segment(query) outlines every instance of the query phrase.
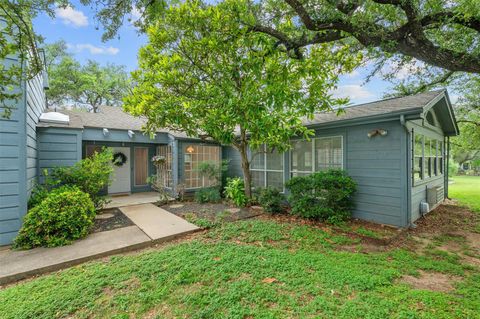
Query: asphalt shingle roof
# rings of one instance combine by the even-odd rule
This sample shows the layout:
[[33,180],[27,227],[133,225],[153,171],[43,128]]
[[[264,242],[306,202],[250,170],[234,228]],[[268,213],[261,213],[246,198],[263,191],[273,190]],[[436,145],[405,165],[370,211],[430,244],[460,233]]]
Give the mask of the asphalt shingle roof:
[[[313,125],[374,116],[392,113],[399,113],[416,109],[421,109],[438,96],[443,94],[444,90],[437,90],[404,97],[386,99],[369,103],[351,106],[344,108],[345,112],[337,116],[336,111],[324,112],[315,114],[313,120],[303,120],[305,125]],[[59,112],[70,116],[70,122],[68,125],[55,123],[39,122],[38,127],[45,127],[83,128],[89,127],[141,131],[147,120],[145,117],[135,117],[123,111],[121,107],[104,106],[100,106],[98,112],[94,113],[77,110],[60,110]],[[167,133],[177,137],[187,137],[183,132],[176,132],[165,129],[157,131]]]
[[373,116],[397,112],[408,111],[415,109],[421,109],[434,99],[439,95],[443,94],[444,90],[437,90],[404,97],[386,99],[364,104],[355,105],[344,108],[345,113],[339,115],[338,117],[336,111],[330,112],[317,113],[312,120],[304,120],[304,125],[312,125],[332,122]]

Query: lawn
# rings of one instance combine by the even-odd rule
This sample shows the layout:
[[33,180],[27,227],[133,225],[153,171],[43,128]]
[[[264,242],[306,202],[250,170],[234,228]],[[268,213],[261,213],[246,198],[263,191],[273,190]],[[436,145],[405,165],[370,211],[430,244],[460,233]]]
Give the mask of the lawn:
[[454,183],[449,185],[449,195],[450,197],[458,200],[462,204],[467,206],[476,212],[480,212],[480,176],[454,176],[453,179]]
[[[267,219],[258,219],[224,224],[186,240],[138,253],[113,257],[102,261],[92,262],[0,290],[0,318],[257,318],[480,318],[480,270],[465,264],[454,254],[443,252],[420,254],[397,248],[381,252],[360,253],[352,251],[351,247],[362,248],[359,240],[334,231],[329,227]],[[416,289],[401,280],[404,275],[418,276],[422,273],[445,274],[447,278],[457,278],[451,291]]]

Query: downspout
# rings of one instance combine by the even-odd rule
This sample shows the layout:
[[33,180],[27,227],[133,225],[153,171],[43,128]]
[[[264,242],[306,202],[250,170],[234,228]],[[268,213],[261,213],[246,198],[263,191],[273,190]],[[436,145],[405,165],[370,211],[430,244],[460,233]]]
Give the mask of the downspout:
[[445,191],[444,197],[447,198],[448,198],[448,189],[449,171],[450,152],[450,140],[448,135],[447,137],[447,148],[446,168],[444,168],[445,183],[444,188],[444,193]]
[[409,148],[410,138],[410,132],[406,124],[405,116],[404,115],[400,115],[400,123],[404,128],[406,132],[407,136],[406,147],[406,160],[407,188],[406,194],[407,204],[407,223],[408,223],[410,227],[416,227],[415,223],[411,223],[411,188],[412,190],[411,183],[412,183],[411,178],[411,160],[410,156],[411,153]]

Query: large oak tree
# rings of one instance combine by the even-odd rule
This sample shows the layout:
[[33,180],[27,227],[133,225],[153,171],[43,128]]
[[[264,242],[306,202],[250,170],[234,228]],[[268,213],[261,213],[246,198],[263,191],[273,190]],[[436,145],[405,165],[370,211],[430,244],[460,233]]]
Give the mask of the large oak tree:
[[333,88],[340,73],[350,71],[359,60],[345,48],[327,44],[303,50],[303,59],[292,59],[286,54],[276,49],[276,41],[268,35],[252,32],[243,22],[254,22],[255,18],[247,1],[228,0],[216,5],[208,5],[193,0],[171,7],[165,11],[163,18],[148,30],[149,44],[140,50],[139,69],[132,74],[137,85],[132,94],[125,99],[125,109],[136,115],[144,115],[148,118],[147,129],[154,133],[156,129],[165,127],[175,130],[181,130],[194,137],[211,138],[225,145],[231,145],[240,152],[246,195],[250,198],[251,192],[250,163],[252,158],[249,148],[254,153],[264,143],[270,150],[274,148],[280,151],[289,148],[289,141],[294,135],[307,136],[312,132],[302,125],[302,117],[312,116],[315,112],[329,109],[346,101],[332,98],[328,92]]

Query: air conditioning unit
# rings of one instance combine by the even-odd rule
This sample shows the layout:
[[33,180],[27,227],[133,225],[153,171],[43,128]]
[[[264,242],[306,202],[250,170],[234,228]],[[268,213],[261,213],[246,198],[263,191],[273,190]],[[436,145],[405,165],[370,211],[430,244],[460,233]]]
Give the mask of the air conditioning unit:
[[434,206],[444,200],[444,190],[443,185],[439,185],[441,186],[436,186],[428,188],[427,189],[427,201],[430,207],[434,207]]

